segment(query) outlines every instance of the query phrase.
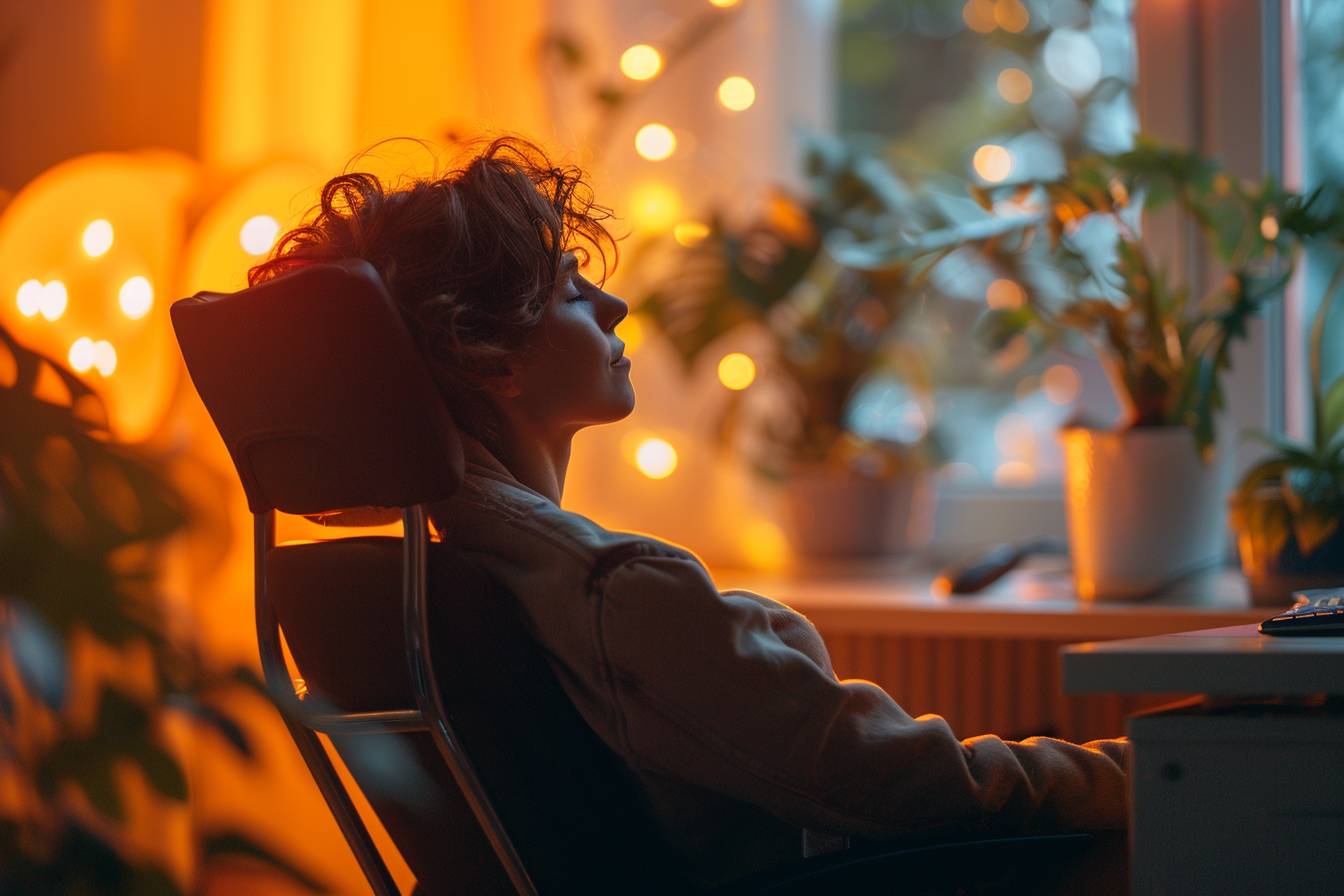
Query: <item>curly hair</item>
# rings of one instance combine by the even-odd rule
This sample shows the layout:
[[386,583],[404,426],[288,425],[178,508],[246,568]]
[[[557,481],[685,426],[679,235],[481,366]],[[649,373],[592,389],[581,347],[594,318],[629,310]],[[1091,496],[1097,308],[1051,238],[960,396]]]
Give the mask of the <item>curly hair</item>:
[[305,264],[355,258],[368,260],[378,272],[418,344],[443,397],[459,426],[489,444],[498,436],[498,420],[481,387],[487,378],[502,372],[501,360],[516,353],[540,320],[559,279],[564,253],[573,252],[583,266],[597,256],[604,281],[620,256],[616,242],[602,222],[611,217],[611,209],[597,204],[583,171],[574,166],[556,167],[539,146],[514,135],[474,144],[465,161],[440,176],[411,180],[392,189],[371,173],[347,171],[324,184],[319,202],[298,226],[280,237],[269,257],[247,272],[251,287]]

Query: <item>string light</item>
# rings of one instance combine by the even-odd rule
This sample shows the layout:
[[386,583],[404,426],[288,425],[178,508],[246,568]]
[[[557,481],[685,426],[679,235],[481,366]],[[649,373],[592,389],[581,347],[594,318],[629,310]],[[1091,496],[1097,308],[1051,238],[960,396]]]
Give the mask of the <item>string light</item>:
[[240,230],[240,244],[247,253],[256,256],[263,256],[270,250],[279,234],[280,226],[276,219],[268,215],[258,215],[250,218],[243,224]]
[[996,84],[998,92],[1005,101],[1014,104],[1023,104],[1031,97],[1033,89],[1033,83],[1029,74],[1018,68],[1010,67],[1002,70],[998,76]]
[[662,67],[662,58],[658,51],[652,46],[645,44],[637,44],[626,49],[620,58],[619,65],[623,74],[630,79],[641,81],[651,79],[659,73]]
[[95,349],[93,340],[88,337],[80,337],[72,344],[68,354],[68,358],[71,368],[78,373],[85,373],[94,366]]
[[671,129],[660,123],[649,123],[639,129],[635,138],[635,147],[640,156],[652,161],[664,160],[672,155],[676,148],[676,138]]
[[64,283],[58,280],[49,281],[42,289],[39,308],[43,317],[50,321],[55,321],[63,315],[68,305],[68,294]]
[[115,370],[117,365],[117,354],[111,343],[105,340],[101,340],[93,344],[93,365],[103,377],[110,377]]
[[119,304],[122,311],[127,317],[133,320],[139,319],[145,316],[151,308],[153,303],[153,287],[145,276],[136,276],[127,280],[119,290]]
[[1019,33],[1026,29],[1030,21],[1030,15],[1028,9],[1018,0],[998,0],[994,7],[994,18],[999,27],[1010,33]]
[[754,381],[756,374],[756,366],[754,362],[748,355],[738,352],[726,354],[719,362],[717,371],[720,382],[728,389],[736,391],[744,390]]
[[1081,385],[1080,378],[1076,370],[1072,366],[1064,364],[1056,364],[1047,369],[1042,376],[1042,389],[1048,400],[1057,405],[1064,406],[1072,404],[1078,397]]
[[976,172],[983,180],[993,183],[1001,182],[1008,177],[1012,169],[1012,157],[1008,150],[1001,146],[994,144],[985,144],[978,148],[973,157],[973,166]]
[[670,476],[677,466],[677,453],[671,444],[660,438],[647,438],[640,443],[635,454],[635,463],[640,472],[652,479],[662,479]]
[[1016,310],[1022,307],[1026,301],[1025,292],[1019,284],[1012,280],[1000,278],[991,282],[986,291],[986,301],[989,308],[996,310]]
[[16,297],[18,309],[23,316],[31,318],[37,315],[40,310],[43,291],[43,284],[35,279],[30,279],[21,284],[16,293]]
[[81,243],[85,253],[91,257],[100,257],[110,249],[114,240],[114,232],[111,223],[105,219],[96,219],[87,225],[82,234]]
[[726,108],[732,111],[743,111],[754,104],[756,93],[753,85],[746,77],[736,76],[730,76],[722,81],[717,92],[719,102]]
[[681,214],[681,202],[679,194],[672,188],[660,182],[649,182],[636,187],[631,195],[632,215],[641,227],[648,230],[663,231],[672,226]]
[[1273,241],[1277,239],[1280,229],[1278,221],[1272,215],[1266,215],[1261,219],[1259,227],[1262,237],[1267,241]]
[[962,13],[963,19],[967,26],[977,33],[986,34],[995,30],[996,25],[994,0],[969,0],[963,7]]

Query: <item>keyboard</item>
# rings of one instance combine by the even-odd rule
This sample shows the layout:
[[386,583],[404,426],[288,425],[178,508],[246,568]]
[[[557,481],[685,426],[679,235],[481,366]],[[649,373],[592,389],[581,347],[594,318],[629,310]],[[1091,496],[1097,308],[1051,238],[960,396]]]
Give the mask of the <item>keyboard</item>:
[[1262,634],[1280,636],[1313,636],[1344,635],[1344,589],[1318,589],[1296,593],[1299,603],[1291,609],[1260,623],[1258,629]]

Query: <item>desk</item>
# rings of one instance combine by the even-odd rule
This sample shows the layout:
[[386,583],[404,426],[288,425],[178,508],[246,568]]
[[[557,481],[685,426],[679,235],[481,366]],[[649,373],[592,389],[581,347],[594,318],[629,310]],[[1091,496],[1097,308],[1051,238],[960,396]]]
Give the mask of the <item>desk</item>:
[[[1063,651],[1063,687],[1070,693],[1147,693],[1181,691],[1206,697],[1131,718],[1131,877],[1134,893],[1344,893],[1344,851],[1338,846],[1344,833],[1344,701],[1344,638],[1273,638],[1260,635],[1252,624],[1138,639],[1075,645]],[[1286,697],[1273,702],[1243,698]]]
[[940,713],[963,737],[989,732],[1015,738],[1046,733],[1074,740],[1119,735],[1127,714],[1173,700],[1177,694],[1066,696],[1060,690],[1059,650],[1071,642],[1135,637],[1260,621],[1273,611],[1250,606],[1246,585],[1238,573],[1228,570],[1183,583],[1159,599],[1142,602],[1090,602],[1077,599],[1068,571],[1057,559],[1048,558],[1008,576],[978,596],[942,596],[931,591],[932,574],[899,560],[839,564],[804,574],[780,575],[717,568],[710,570],[719,589],[745,588],[785,603],[807,616],[825,638],[838,676],[876,681],[911,713]]

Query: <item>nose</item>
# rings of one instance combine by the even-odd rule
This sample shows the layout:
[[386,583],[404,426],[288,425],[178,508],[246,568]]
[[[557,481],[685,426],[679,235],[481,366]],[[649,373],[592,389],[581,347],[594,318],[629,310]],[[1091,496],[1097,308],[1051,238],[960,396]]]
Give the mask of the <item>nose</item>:
[[602,308],[604,328],[608,330],[614,329],[616,325],[628,315],[629,309],[628,303],[616,296],[609,293],[604,290],[601,294],[600,304]]

